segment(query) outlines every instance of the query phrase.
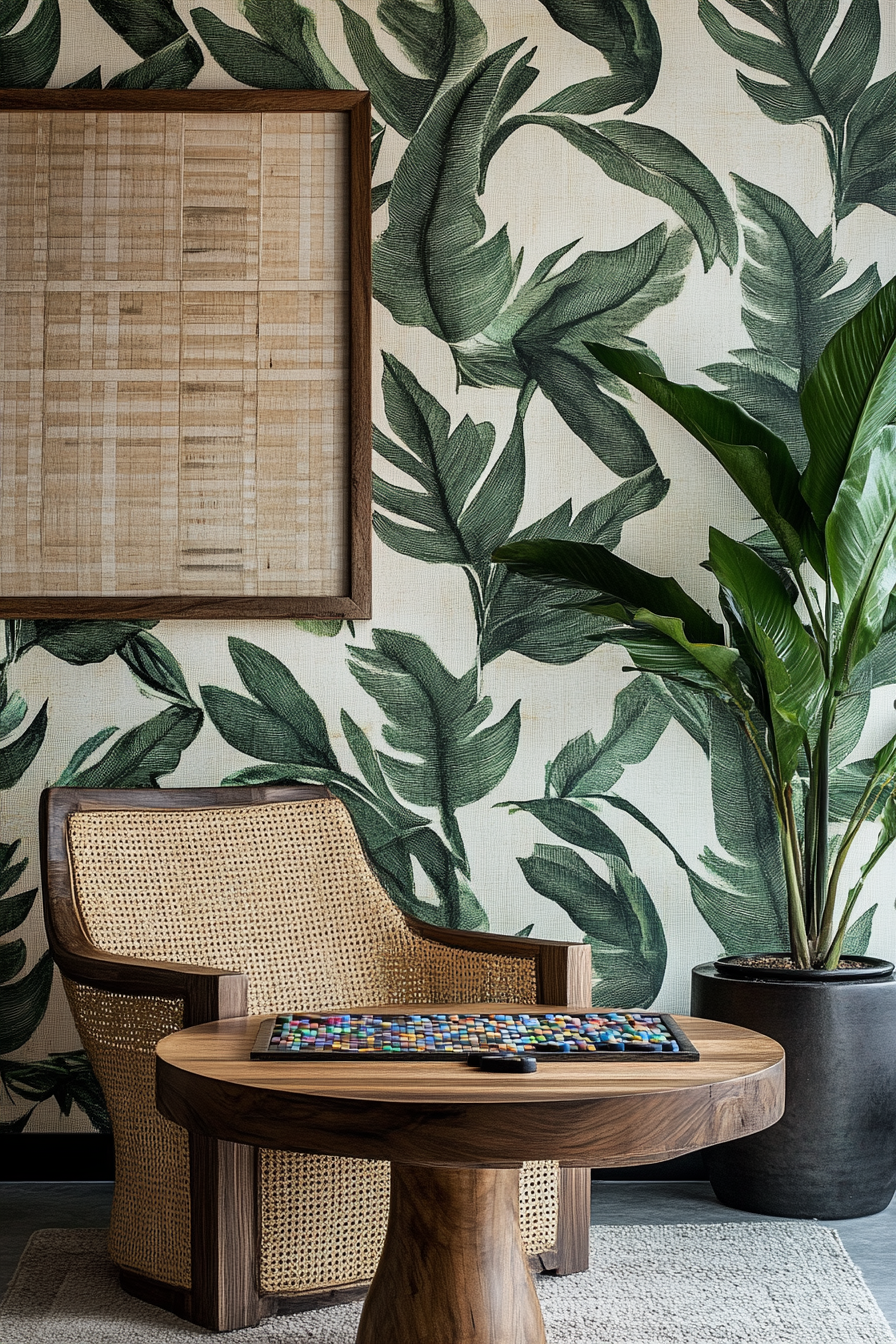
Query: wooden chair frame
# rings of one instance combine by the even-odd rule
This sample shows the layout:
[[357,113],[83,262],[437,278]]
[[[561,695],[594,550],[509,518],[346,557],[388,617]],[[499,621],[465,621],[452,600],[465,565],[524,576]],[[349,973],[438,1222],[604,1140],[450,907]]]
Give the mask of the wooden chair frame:
[[[149,960],[103,952],[90,941],[75,899],[67,837],[67,817],[78,810],[189,809],[254,806],[332,796],[327,788],[308,784],[225,788],[109,790],[50,788],[43,792],[40,805],[41,857],[45,922],[50,947],[58,968],[69,979],[107,992],[184,999],[184,1027],[247,1014],[248,980],[243,973],[209,967]],[[268,1315],[332,1304],[364,1296],[366,1285],[296,1296],[260,1295],[256,1281],[257,1243],[256,1155],[254,1149],[190,1133],[190,1167],[192,1288],[178,1288],[126,1269],[119,1270],[124,1290],[210,1329],[227,1330],[253,1325]],[[534,960],[537,1002],[580,1007],[591,1001],[590,949],[588,945],[448,929],[404,915],[408,928],[429,940],[456,948]],[[573,1273],[588,1268],[590,1170],[563,1168],[560,1173],[557,1244],[529,1260],[535,1272]]]

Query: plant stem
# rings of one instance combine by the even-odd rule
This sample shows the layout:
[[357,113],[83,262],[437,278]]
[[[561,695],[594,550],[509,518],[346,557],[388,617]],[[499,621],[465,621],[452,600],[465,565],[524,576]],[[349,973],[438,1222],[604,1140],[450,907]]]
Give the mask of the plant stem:
[[[795,569],[791,571],[806,609],[812,629],[822,657],[827,665],[829,659],[829,639],[819,612],[816,610],[814,595],[807,587],[799,570]],[[830,621],[827,626],[830,631]]]
[[762,749],[754,726],[746,709],[740,709],[741,716],[740,721],[748,740],[756,752],[770,788],[774,804],[783,830],[786,826],[786,808],[782,808],[780,791],[778,783]]
[[805,923],[804,900],[801,884],[801,865],[799,851],[799,842],[792,805],[792,788],[789,782],[784,789],[782,800],[787,823],[782,833],[782,852],[787,890],[791,954],[794,963],[800,968],[809,969],[811,961]]
[[[819,947],[824,948],[831,938],[838,885],[850,849],[861,828],[872,812],[883,791],[891,786],[896,775],[893,769],[896,746],[886,759],[880,772],[869,781],[854,811],[839,845],[838,852],[831,872],[819,936]],[[848,907],[841,918],[840,925],[845,931],[845,923],[852,906]],[[871,866],[870,862],[858,885],[859,891]],[[850,897],[854,904],[853,893],[858,894],[857,888],[853,888]]]
[[818,939],[823,918],[829,865],[830,754],[830,740],[837,704],[836,696],[831,692],[825,697],[819,734],[814,754],[813,787],[810,803],[812,820],[811,851],[807,856],[809,884],[806,891],[809,934],[814,941]]
[[832,943],[825,956],[823,963],[824,969],[836,969],[839,964],[843,942],[848,926],[848,922],[864,884],[864,874],[850,892],[836,933]]

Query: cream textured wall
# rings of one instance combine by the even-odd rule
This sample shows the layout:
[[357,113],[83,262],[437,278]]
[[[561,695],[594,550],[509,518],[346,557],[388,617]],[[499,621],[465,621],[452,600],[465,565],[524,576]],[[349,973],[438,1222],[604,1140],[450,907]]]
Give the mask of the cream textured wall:
[[[486,560],[493,547],[571,501],[574,520],[554,516],[545,531],[617,546],[619,554],[659,574],[673,573],[705,606],[718,610],[711,576],[701,568],[710,523],[742,539],[758,528],[718,466],[643,398],[620,404],[599,387],[581,341],[632,336],[650,345],[676,380],[728,382],[743,405],[778,429],[792,425],[796,387],[832,322],[831,288],[846,289],[841,320],[896,270],[896,160],[892,160],[893,100],[863,95],[857,69],[873,84],[896,70],[896,23],[887,4],[875,63],[876,2],[772,0],[767,9],[789,18],[811,72],[799,87],[782,38],[772,53],[784,75],[762,74],[713,40],[713,14],[759,37],[762,5],[688,0],[389,0],[312,0],[214,0],[204,9],[160,0],[63,0],[57,52],[54,0],[31,1],[0,45],[0,74],[6,83],[105,83],[127,69],[129,84],[239,87],[240,82],[373,84],[379,139],[374,184],[395,183],[375,215],[375,406],[383,481],[428,493],[426,508],[382,485],[374,560],[374,621],[323,633],[294,622],[162,622],[151,630],[93,631],[85,663],[81,632],[9,631],[25,651],[6,667],[8,690],[28,702],[27,726],[47,699],[47,731],[27,768],[2,795],[2,840],[30,860],[13,893],[36,882],[35,804],[41,787],[61,778],[89,783],[213,784],[251,769],[253,778],[326,777],[349,803],[368,845],[393,837],[379,858],[394,898],[443,921],[594,942],[597,999],[686,1009],[689,966],[726,950],[748,950],[780,924],[782,888],[768,819],[730,753],[721,713],[624,670],[628,657],[614,646],[588,651],[585,618],[552,611],[556,596],[514,579],[498,594]],[[45,1068],[0,1104],[0,1121],[42,1130],[88,1128],[89,1082],[72,1062],[71,1115],[39,1092],[59,1071],[49,1054],[79,1047],[58,987],[46,1001],[35,988],[32,1035],[6,1056]],[[874,874],[862,909],[876,905],[868,951],[892,957],[896,944],[891,859]],[[893,730],[893,688],[877,690],[854,757],[869,755]],[[0,991],[8,1005],[45,948],[37,906],[10,939],[24,939],[28,962]],[[838,185],[824,151],[824,130],[850,114]],[[738,75],[780,86],[778,121],[760,107]],[[588,798],[613,791],[635,804],[669,843],[610,805]],[[267,755],[235,695],[250,698],[280,747]],[[504,120],[480,197],[473,188],[481,148]],[[715,887],[713,928],[691,899],[701,880]],[[700,863],[705,845],[735,861],[722,878]],[[115,732],[66,772],[78,747],[114,724]],[[525,289],[537,266],[559,248],[550,279]],[[361,732],[386,773],[364,775]],[[301,689],[287,698],[271,657],[283,664]],[[849,266],[845,276],[823,271],[831,250]],[[835,188],[853,207],[832,226]],[[841,25],[857,27],[844,56],[836,45]],[[468,416],[482,428],[447,437]],[[416,484],[398,469],[412,451]],[[534,47],[528,88],[521,62]],[[545,766],[561,757],[546,793]]]

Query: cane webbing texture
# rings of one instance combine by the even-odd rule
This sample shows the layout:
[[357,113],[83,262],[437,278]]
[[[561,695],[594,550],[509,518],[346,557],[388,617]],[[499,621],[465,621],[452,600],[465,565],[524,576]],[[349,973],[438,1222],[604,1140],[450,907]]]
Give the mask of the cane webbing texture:
[[[413,933],[370,869],[346,808],[335,799],[313,800],[234,808],[90,811],[69,816],[69,843],[77,902],[92,942],[113,953],[242,971],[248,978],[248,1012],[256,1013],[377,1003],[536,1002],[534,958],[504,957],[440,945]],[[388,1212],[388,1164],[275,1152],[261,1153],[261,1226],[260,1279],[263,1292],[293,1293],[368,1280],[375,1269]],[[529,1251],[543,1250],[554,1241],[557,1211],[555,1166],[536,1163],[520,1184],[523,1239]]]
[[[262,1293],[298,1294],[323,1286],[338,1287],[368,1282],[375,1272],[385,1235],[389,1209],[390,1163],[264,1150],[260,1152],[261,1226],[259,1280]],[[558,1167],[554,1162],[525,1163],[520,1174],[520,1225],[524,1245],[528,1253],[540,1253],[556,1242]],[[340,1214],[330,1222],[320,1219],[321,1200]]]
[[[261,1293],[302,1293],[322,1286],[339,1287],[370,1281],[376,1269],[387,1225],[390,1191],[390,1163],[264,1150],[260,1151],[260,1229],[259,1281]],[[322,1208],[329,1216],[321,1217]]]
[[104,1092],[114,1131],[116,1172],[109,1241],[110,1256],[115,1264],[176,1286],[190,1287],[189,1149],[187,1132],[160,1115],[155,1106],[154,1048],[158,1040],[183,1026],[183,1000],[125,995],[100,990],[62,979],[80,1037]]
[[69,838],[77,900],[93,944],[114,953],[243,971],[249,979],[249,1014],[365,1003],[475,1001],[535,1002],[534,961],[467,951],[431,943],[412,932],[370,869],[346,808],[334,798],[237,808],[79,812],[69,817]]
[[523,1243],[528,1253],[539,1253],[554,1245],[557,1238],[559,1171],[559,1164],[554,1162],[529,1162],[524,1164],[520,1174],[520,1226]]

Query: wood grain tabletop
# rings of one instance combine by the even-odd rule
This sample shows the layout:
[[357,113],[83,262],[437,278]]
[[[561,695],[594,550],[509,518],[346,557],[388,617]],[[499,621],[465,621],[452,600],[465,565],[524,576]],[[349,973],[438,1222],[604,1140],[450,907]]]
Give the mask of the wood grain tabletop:
[[[188,1129],[230,1141],[267,1147],[443,1166],[511,1166],[527,1160],[556,1159],[569,1166],[611,1166],[657,1161],[763,1129],[781,1117],[784,1094],[784,1050],[769,1038],[735,1026],[684,1016],[675,1019],[700,1051],[699,1062],[664,1058],[545,1061],[534,1074],[505,1076],[482,1073],[460,1061],[251,1061],[248,1056],[263,1016],[220,1021],[190,1028],[163,1039],[157,1047],[157,1096],[161,1112]],[[519,1005],[390,1005],[392,1012],[513,1011]]]

